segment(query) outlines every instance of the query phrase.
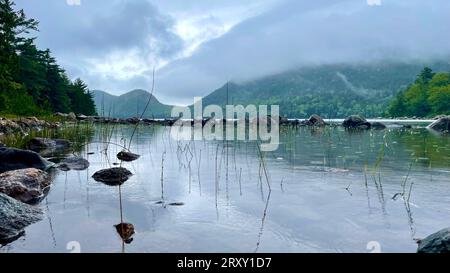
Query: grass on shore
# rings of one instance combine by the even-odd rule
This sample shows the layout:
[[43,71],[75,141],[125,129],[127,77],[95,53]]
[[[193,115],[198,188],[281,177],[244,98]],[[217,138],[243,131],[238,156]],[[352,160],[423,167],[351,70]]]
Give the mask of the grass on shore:
[[57,128],[44,128],[41,130],[34,130],[29,133],[25,135],[18,133],[1,136],[0,141],[8,147],[12,147],[24,149],[27,148],[27,143],[33,138],[63,139],[67,140],[71,142],[73,150],[76,151],[92,138],[95,129],[92,123],[85,122],[81,123],[77,122],[78,123],[62,123],[61,127]]

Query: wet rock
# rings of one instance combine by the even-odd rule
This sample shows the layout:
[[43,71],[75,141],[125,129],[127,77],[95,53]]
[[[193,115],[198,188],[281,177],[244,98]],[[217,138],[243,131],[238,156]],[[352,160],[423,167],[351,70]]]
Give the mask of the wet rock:
[[79,157],[70,157],[63,160],[58,164],[58,168],[61,170],[65,171],[74,170],[79,171],[86,170],[90,165],[89,161],[86,160],[86,159]]
[[71,170],[66,164],[59,164],[57,167],[58,169],[62,171],[67,172]]
[[118,159],[123,161],[130,162],[136,160],[140,157],[140,155],[125,151],[122,151],[118,153],[117,156]]
[[57,128],[59,123],[50,123],[45,121],[39,120],[35,117],[30,117],[28,118],[21,118],[17,120],[6,119],[4,118],[0,118],[0,135],[5,134],[5,135],[12,134],[20,134],[22,135],[30,132],[33,130],[40,130],[44,128]]
[[408,124],[404,125],[403,124],[403,128],[407,129],[411,129],[412,127],[412,125]]
[[383,130],[387,128],[386,125],[380,122],[372,122],[371,124],[371,128],[375,129],[376,130]]
[[78,115],[76,118],[78,119],[76,120],[84,121],[88,119],[88,117],[82,114]]
[[76,120],[77,118],[75,114],[76,113],[70,112],[67,116],[67,118],[72,120]]
[[44,170],[52,166],[53,164],[44,159],[38,154],[32,151],[22,150],[11,148],[4,147],[0,149],[0,173],[12,170],[31,168],[34,168]]
[[28,148],[35,151],[47,150],[62,150],[67,149],[71,147],[71,143],[67,140],[61,139],[57,139],[37,138],[32,138],[28,143]]
[[450,132],[450,116],[445,116],[447,117],[442,117],[437,120],[428,126],[427,128],[439,132],[443,133],[447,133]]
[[313,124],[308,120],[304,120],[300,122],[299,125],[300,126],[312,126]]
[[55,115],[54,116],[62,118],[68,118],[68,114],[57,112],[53,114]]
[[133,240],[132,236],[136,233],[135,232],[134,225],[129,223],[120,223],[120,224],[113,226],[115,227],[117,232],[121,238],[122,238],[125,243],[130,244]]
[[325,126],[326,124],[322,117],[318,116],[320,115],[313,115],[307,120],[309,121],[311,125],[316,126]]
[[39,202],[44,196],[50,185],[50,180],[48,174],[39,169],[31,168],[23,169],[5,172],[0,175],[0,192],[5,194],[15,199],[25,203],[31,204]]
[[18,201],[4,194],[0,193],[0,243],[5,244],[10,243],[24,234],[24,228],[36,222],[41,220],[43,215],[40,209],[26,204]]
[[352,128],[365,129],[369,129],[371,128],[371,124],[364,118],[358,115],[354,115],[347,117],[344,121],[342,125],[346,128]]
[[121,167],[113,167],[115,168],[106,169],[98,171],[97,172],[93,174],[92,178],[97,181],[112,186],[117,186],[122,184],[128,180],[132,175],[130,171],[125,168]]
[[167,204],[170,206],[182,206],[186,205],[182,202],[173,202],[171,203]]
[[418,240],[419,247],[418,245],[418,253],[450,253],[450,228],[446,228],[425,238],[426,239]]
[[132,124],[136,124],[140,122],[140,119],[136,117],[131,117],[133,118],[128,118],[124,121],[127,123]]
[[283,116],[280,116],[278,117],[279,125],[287,125],[289,124],[289,120],[288,118]]
[[16,133],[23,134],[24,132],[20,125],[16,122],[8,119],[2,118],[0,118],[0,135],[3,134],[7,135],[8,134],[14,134]]

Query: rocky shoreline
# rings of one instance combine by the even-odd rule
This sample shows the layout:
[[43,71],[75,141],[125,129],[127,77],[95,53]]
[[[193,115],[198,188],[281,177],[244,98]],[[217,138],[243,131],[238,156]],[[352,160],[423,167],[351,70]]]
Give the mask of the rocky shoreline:
[[35,117],[22,118],[14,119],[9,119],[0,117],[0,137],[3,135],[15,134],[19,134],[24,135],[29,133],[32,131],[37,131],[41,130],[45,128],[55,129],[59,128],[61,124],[58,122],[49,122],[44,120],[40,120]]

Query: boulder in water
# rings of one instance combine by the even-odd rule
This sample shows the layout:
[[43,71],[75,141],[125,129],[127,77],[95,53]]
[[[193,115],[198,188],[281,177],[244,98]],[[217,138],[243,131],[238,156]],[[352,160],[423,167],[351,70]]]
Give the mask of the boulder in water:
[[106,185],[115,186],[121,185],[129,179],[132,175],[130,171],[125,168],[121,167],[115,167],[113,168],[100,170],[93,174],[92,178],[97,181],[106,184]]
[[325,126],[326,124],[322,117],[321,117],[318,115],[315,114],[311,116],[308,120],[311,124],[311,125],[316,126]]
[[86,170],[90,165],[89,161],[86,160],[86,159],[79,157],[70,157],[63,160],[58,164],[58,168],[61,170],[65,171],[74,170],[79,171]]
[[122,151],[118,153],[117,156],[118,159],[123,161],[130,162],[136,160],[140,157],[140,155],[125,151]]
[[125,123],[134,124],[136,124],[140,122],[140,119],[136,117],[131,117],[133,118],[127,118],[125,121]]
[[418,245],[418,253],[450,253],[450,228],[446,228],[425,238],[426,239],[418,240],[419,247]]
[[39,202],[44,196],[50,185],[50,180],[48,174],[38,169],[32,168],[27,169],[23,169],[5,172],[0,175],[0,192],[5,194],[15,199],[25,203],[31,204]]
[[4,194],[0,193],[0,244],[6,244],[11,242],[19,238],[24,234],[24,228],[42,219],[42,212],[39,208],[28,205],[24,203],[18,201]]
[[442,117],[437,120],[428,126],[427,128],[443,133],[449,133],[450,131],[450,116],[445,116],[447,117]]
[[63,149],[61,150],[70,148],[71,144],[68,140],[61,139],[57,139],[37,138],[32,138],[28,143],[28,147],[32,150],[38,151],[41,150],[50,149],[54,150]]
[[372,122],[371,124],[371,128],[377,130],[383,130],[387,128],[386,125],[380,122]]
[[371,125],[365,118],[358,115],[351,115],[345,119],[342,125],[346,128],[351,128],[366,129],[370,129],[371,127]]
[[12,148],[2,147],[4,148],[0,148],[0,173],[7,171],[20,169],[33,168],[44,170],[53,165],[44,159],[38,154],[31,151],[23,150]]

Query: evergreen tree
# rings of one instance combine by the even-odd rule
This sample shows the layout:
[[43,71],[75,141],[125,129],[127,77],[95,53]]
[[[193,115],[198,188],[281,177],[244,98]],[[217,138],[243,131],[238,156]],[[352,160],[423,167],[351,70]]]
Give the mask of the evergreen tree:
[[0,0],[0,112],[26,115],[43,114],[43,112],[63,112],[76,111],[81,114],[95,114],[95,107],[92,96],[89,92],[86,85],[80,80],[72,83],[65,72],[59,65],[48,49],[44,51],[39,50],[34,43],[35,38],[27,36],[31,31],[37,31],[38,22],[33,19],[28,19],[23,10],[14,11],[14,3],[10,0]]
[[389,115],[394,117],[405,116],[430,117],[442,114],[450,114],[450,73],[433,73],[431,69],[425,68],[418,76],[414,84],[413,84],[404,91],[400,92],[394,100],[392,101],[388,111]]

